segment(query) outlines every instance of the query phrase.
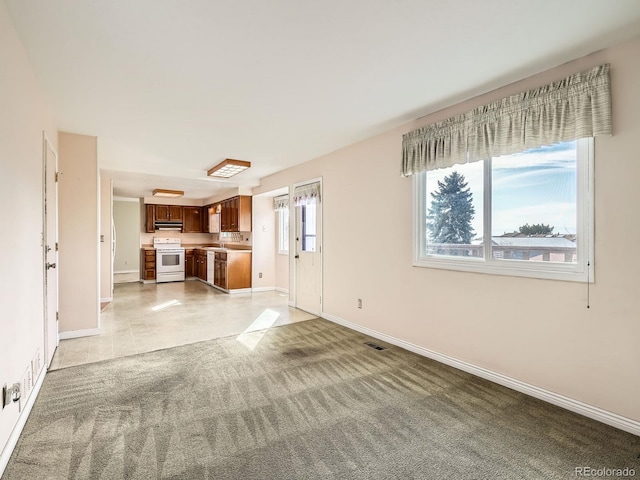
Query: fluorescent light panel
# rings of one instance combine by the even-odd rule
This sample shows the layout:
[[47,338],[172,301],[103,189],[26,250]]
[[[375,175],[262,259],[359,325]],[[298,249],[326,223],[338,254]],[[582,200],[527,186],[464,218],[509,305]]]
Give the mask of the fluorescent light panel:
[[207,175],[215,177],[228,178],[237,174],[251,167],[251,162],[246,161],[230,159],[226,159],[219,164],[208,170]]
[[184,195],[184,191],[173,190],[161,189],[156,189],[154,190],[153,191],[153,196],[162,197],[180,197]]

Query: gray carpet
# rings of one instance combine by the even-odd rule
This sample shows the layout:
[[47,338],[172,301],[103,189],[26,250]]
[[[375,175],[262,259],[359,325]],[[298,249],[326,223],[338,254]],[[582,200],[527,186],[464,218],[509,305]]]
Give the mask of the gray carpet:
[[640,438],[392,346],[380,351],[363,344],[374,339],[326,321],[317,319],[250,334],[244,339],[257,344],[252,351],[235,337],[231,337],[49,372],[2,480],[30,479],[487,479],[573,479],[576,467],[633,469],[640,475]]

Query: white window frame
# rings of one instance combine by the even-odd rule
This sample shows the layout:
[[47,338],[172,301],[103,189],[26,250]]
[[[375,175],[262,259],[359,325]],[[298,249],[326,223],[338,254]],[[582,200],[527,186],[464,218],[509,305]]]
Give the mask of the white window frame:
[[[289,237],[290,217],[289,219],[290,210],[289,208],[278,210],[278,253],[281,255],[289,255]],[[287,227],[286,232],[284,228],[285,225],[285,220]],[[286,246],[288,248],[283,248]]]
[[[484,242],[484,258],[458,257],[450,257],[426,254],[424,250],[424,224],[426,216],[426,171],[413,175],[413,204],[414,208],[413,235],[414,239],[413,254],[413,266],[489,274],[582,282],[594,282],[594,138],[577,139],[577,260],[575,264],[498,259],[490,258],[490,242]],[[491,232],[491,161],[484,161],[484,211],[483,228],[484,232]]]

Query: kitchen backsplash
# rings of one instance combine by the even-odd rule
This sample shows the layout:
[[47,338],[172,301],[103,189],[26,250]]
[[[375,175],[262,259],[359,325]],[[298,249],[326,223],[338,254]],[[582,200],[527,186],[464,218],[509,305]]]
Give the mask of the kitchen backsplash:
[[141,246],[153,245],[153,237],[176,238],[180,238],[183,245],[205,245],[222,241],[226,244],[237,245],[252,245],[252,232],[227,233],[225,232],[219,234],[199,233],[183,233],[175,231],[158,231],[154,233],[140,233],[140,240]]

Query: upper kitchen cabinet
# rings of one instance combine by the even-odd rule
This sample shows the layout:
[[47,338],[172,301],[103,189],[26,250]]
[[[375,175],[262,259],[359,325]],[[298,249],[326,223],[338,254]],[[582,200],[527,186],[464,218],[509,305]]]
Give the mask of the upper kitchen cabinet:
[[202,207],[194,206],[182,206],[183,220],[183,227],[182,231],[185,233],[201,233],[203,224],[202,215]]
[[249,232],[252,228],[252,196],[235,196],[221,202],[221,232]]
[[155,233],[155,211],[156,205],[150,204],[146,204],[145,207],[146,214],[145,221],[145,229],[146,233]]
[[183,207],[175,205],[155,205],[155,220],[158,222],[170,222],[183,221]]
[[201,232],[206,233],[210,232],[209,231],[209,215],[210,209],[214,208],[210,205],[201,207]]

